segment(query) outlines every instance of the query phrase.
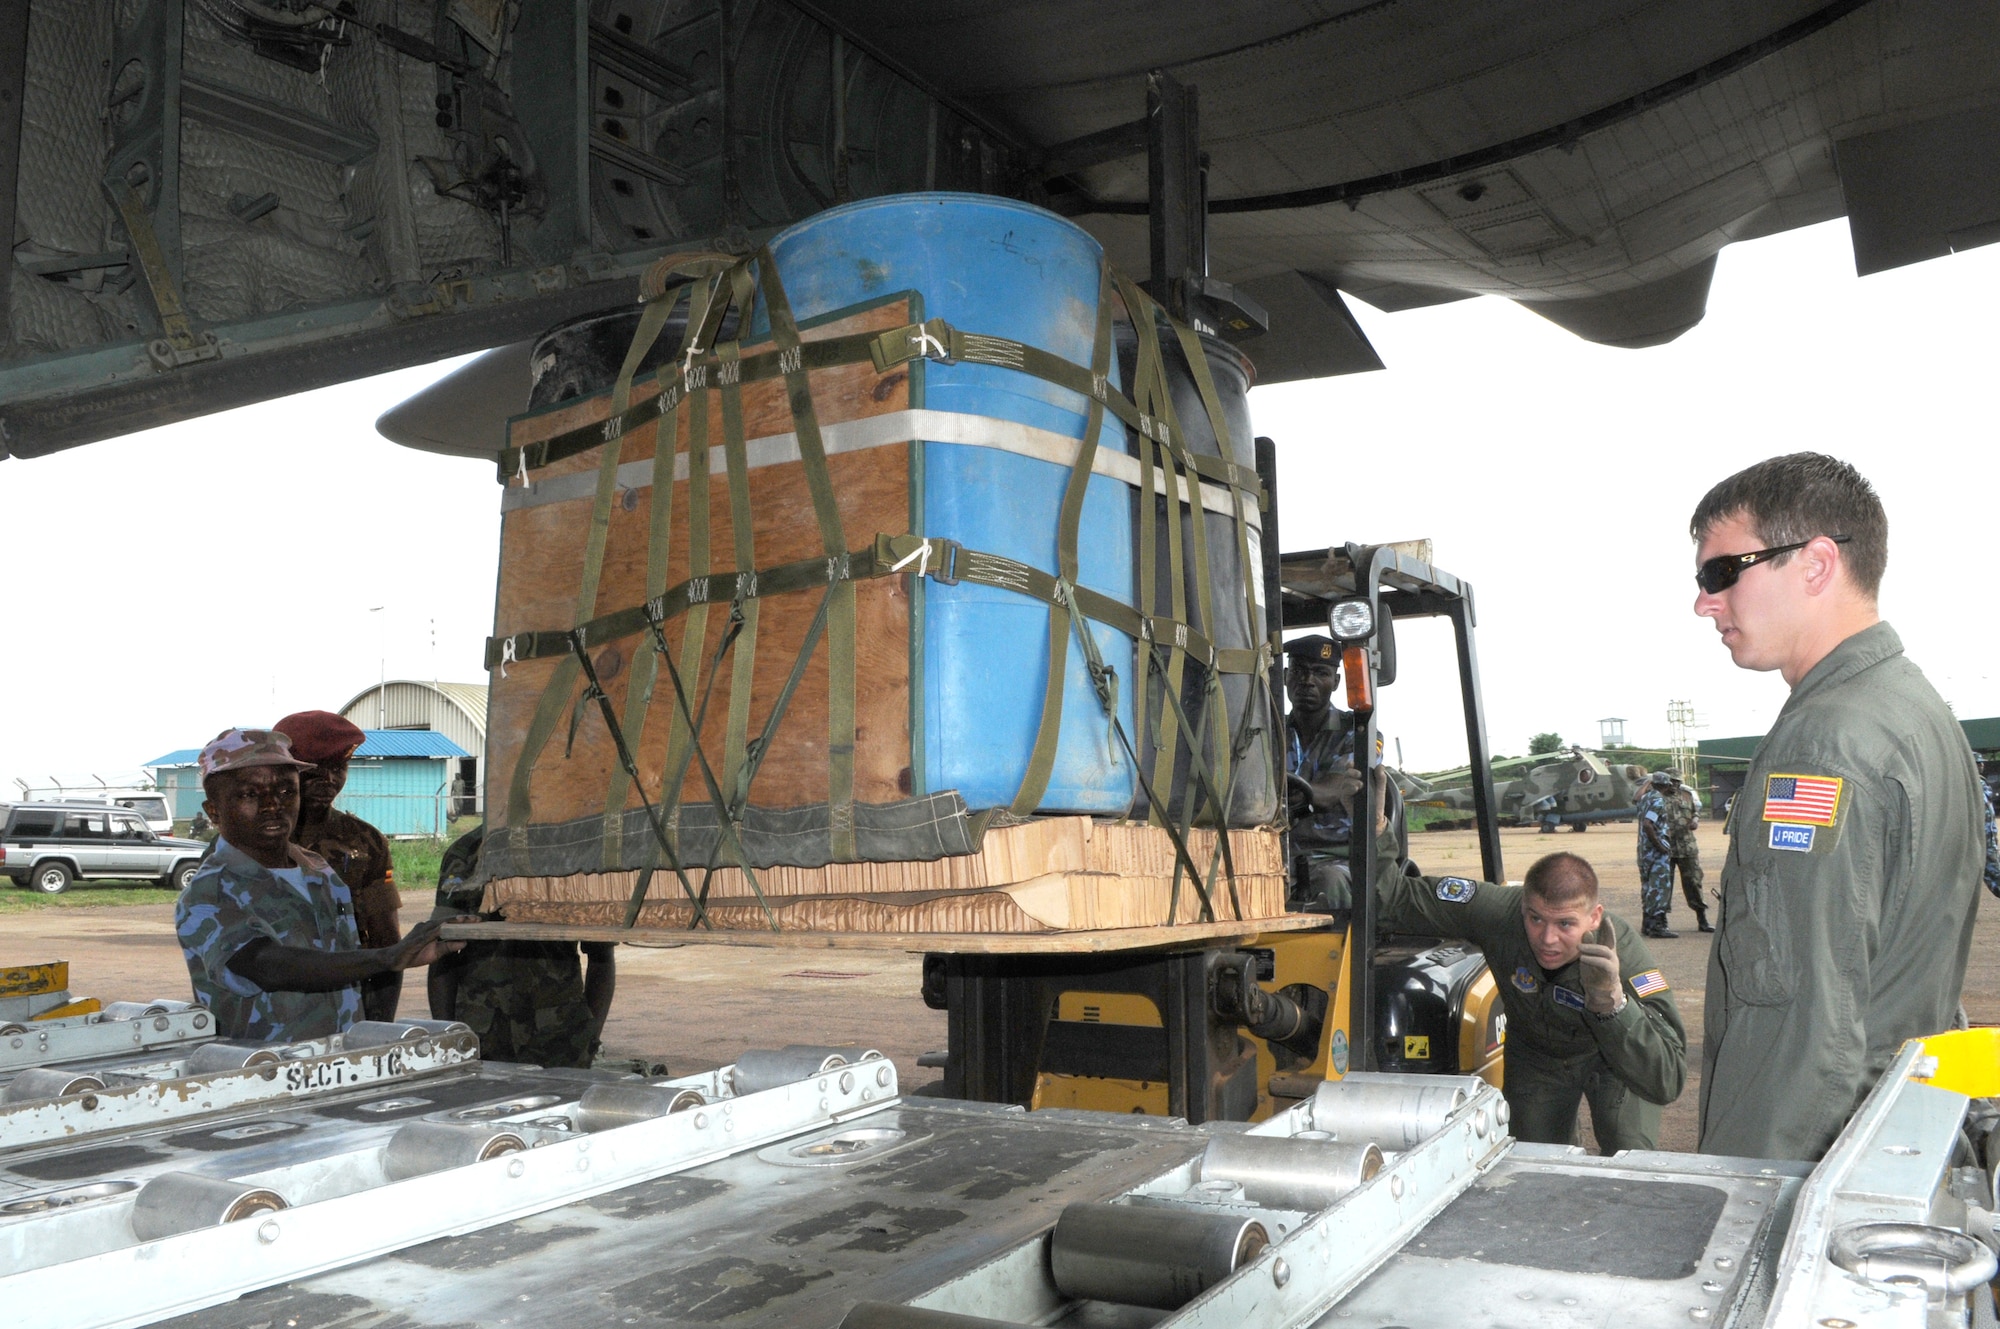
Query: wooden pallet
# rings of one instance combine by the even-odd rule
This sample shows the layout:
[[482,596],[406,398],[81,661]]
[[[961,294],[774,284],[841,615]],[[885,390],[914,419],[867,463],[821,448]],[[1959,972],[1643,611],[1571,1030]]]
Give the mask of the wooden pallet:
[[[815,869],[769,868],[756,873],[761,904],[747,876],[738,869],[719,870],[707,879],[706,913],[713,928],[816,933],[1027,934],[1202,925],[1204,918],[1233,928],[1284,916],[1286,883],[1279,836],[1262,829],[1229,831],[1235,888],[1218,871],[1206,910],[1199,891],[1185,873],[1176,887],[1172,843],[1164,830],[1138,823],[1103,823],[1086,817],[1039,818],[986,832],[980,853],[925,862],[837,864]],[[484,908],[511,923],[622,929],[637,872],[498,879],[487,885]],[[638,922],[644,928],[686,929],[697,921],[695,908],[674,875],[656,872]],[[1188,846],[1198,866],[1207,869],[1217,848],[1213,831],[1191,834]]]
[[712,945],[807,950],[816,949],[984,954],[1051,954],[1106,953],[1242,943],[1264,934],[1324,930],[1331,926],[1326,915],[1289,915],[1246,923],[1236,922],[1022,934],[816,932],[603,927],[576,925],[507,923],[447,923],[441,931],[447,940],[611,942],[649,947]]

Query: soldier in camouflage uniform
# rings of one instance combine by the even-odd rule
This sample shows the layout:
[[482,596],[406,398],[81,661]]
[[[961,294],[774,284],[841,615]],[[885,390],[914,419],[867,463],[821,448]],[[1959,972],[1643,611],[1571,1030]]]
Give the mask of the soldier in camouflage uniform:
[[1679,935],[1666,926],[1670,908],[1674,866],[1671,827],[1672,788],[1670,775],[1656,771],[1644,783],[1635,801],[1638,826],[1638,863],[1641,881],[1642,923],[1641,935],[1650,938],[1674,938]]
[[1354,757],[1356,731],[1350,714],[1330,704],[1339,679],[1339,651],[1330,637],[1315,634],[1286,642],[1286,687],[1291,704],[1286,733],[1287,804],[1291,824],[1292,902],[1344,912],[1351,907],[1351,885],[1348,856],[1352,832],[1351,801],[1363,782]]
[[[366,821],[332,806],[344,788],[352,753],[367,740],[365,732],[342,717],[326,711],[306,711],[287,716],[274,727],[290,739],[293,756],[312,765],[301,773],[301,807],[293,841],[325,859],[347,884],[353,897],[355,922],[362,948],[390,947],[401,939],[399,916],[400,904],[389,845],[382,833]],[[363,1004],[367,1019],[394,1020],[403,986],[401,972],[378,975],[363,985]]]
[[1982,790],[1985,806],[1985,862],[1982,879],[1985,886],[1995,897],[2000,897],[2000,817],[1995,814],[2000,811],[2000,799],[1996,798],[1994,785],[1982,781]]
[[[582,969],[577,942],[470,942],[460,954],[432,968],[427,982],[432,1017],[464,1021],[479,1035],[482,1057],[490,1060],[582,1068],[592,1064],[615,987],[614,944],[581,943],[589,971]],[[482,891],[475,879],[483,826],[466,834],[450,845],[440,863],[436,919],[478,914]]]
[[176,905],[176,925],[196,998],[213,1012],[222,1038],[257,1041],[289,1041],[330,1035],[347,1028],[362,1015],[360,985],[369,977],[425,963],[454,948],[436,939],[436,924],[425,924],[393,948],[364,950],[358,943],[350,891],[324,860],[290,841],[299,803],[298,762],[281,732],[231,729],[204,747],[198,762],[207,799],[203,808],[220,830],[218,840]]
[[1712,933],[1715,929],[1709,920],[1703,890],[1704,881],[1696,835],[1699,818],[1699,805],[1696,793],[1677,777],[1673,777],[1667,792],[1669,796],[1667,815],[1671,865],[1679,874],[1684,898],[1695,916],[1699,933]]

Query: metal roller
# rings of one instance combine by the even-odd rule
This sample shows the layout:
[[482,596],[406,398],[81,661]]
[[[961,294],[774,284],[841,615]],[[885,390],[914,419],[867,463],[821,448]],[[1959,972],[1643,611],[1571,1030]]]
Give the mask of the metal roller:
[[102,1018],[106,1020],[131,1020],[181,1012],[193,1009],[193,1003],[171,999],[156,999],[150,1002],[115,1001],[104,1004],[101,1010]]
[[391,1045],[423,1038],[470,1032],[470,1027],[461,1021],[425,1020],[358,1021],[343,1032],[343,1046],[349,1050]]
[[604,1083],[589,1086],[581,1096],[575,1115],[576,1126],[584,1132],[597,1132],[655,1119],[704,1105],[706,1099],[696,1090],[639,1084]]
[[1371,1141],[1393,1151],[1406,1151],[1441,1129],[1468,1098],[1465,1087],[1448,1083],[1431,1085],[1378,1081],[1352,1075],[1343,1080],[1325,1082],[1314,1094],[1312,1113],[1313,1126],[1332,1133],[1336,1140],[1349,1143]]
[[186,1073],[190,1075],[245,1069],[252,1067],[277,1064],[281,1059],[279,1051],[268,1045],[236,1041],[216,1041],[204,1045],[190,1052],[184,1063]]
[[464,1166],[526,1149],[525,1139],[513,1131],[480,1124],[463,1124],[421,1120],[406,1123],[393,1135],[383,1153],[384,1170],[393,1182]]
[[816,1045],[789,1045],[777,1050],[749,1049],[739,1056],[732,1073],[732,1086],[737,1094],[749,1094],[808,1079],[848,1065],[881,1058],[878,1050]]
[[399,1020],[394,1023],[421,1030],[435,1036],[444,1036],[471,1032],[471,1027],[463,1021],[424,1018],[418,1019]]
[[13,1102],[45,1100],[98,1091],[105,1088],[105,1081],[97,1075],[54,1068],[31,1068],[19,1072],[0,1094],[0,1101]]
[[1270,1244],[1264,1225],[1241,1215],[1088,1202],[1067,1205],[1050,1236],[1050,1259],[1055,1286],[1063,1295],[1174,1311],[1227,1277]]
[[855,1303],[841,1323],[840,1329],[1026,1329],[1018,1323],[892,1303],[864,1302]]
[[1374,1143],[1344,1143],[1255,1135],[1222,1135],[1212,1138],[1199,1163],[1198,1176],[1201,1182],[1223,1181],[1241,1184],[1245,1198],[1253,1203],[1275,1208],[1314,1211],[1328,1207],[1376,1175],[1385,1161]]
[[145,1242],[235,1221],[287,1208],[287,1201],[275,1191],[240,1182],[185,1172],[162,1173],[147,1181],[135,1197],[131,1213],[132,1231]]

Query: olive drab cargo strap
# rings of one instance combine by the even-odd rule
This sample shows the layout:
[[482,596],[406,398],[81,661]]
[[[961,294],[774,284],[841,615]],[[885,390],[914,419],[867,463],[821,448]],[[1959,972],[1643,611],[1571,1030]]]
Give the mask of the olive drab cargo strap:
[[[740,382],[737,375],[741,360],[740,336],[747,328],[755,294],[755,278],[740,264],[731,271],[732,298],[738,310],[737,339],[717,346],[719,389],[732,528],[734,565],[740,572],[757,568]],[[722,786],[733,789],[743,768],[760,621],[761,597],[740,594],[749,588],[738,575],[739,594],[731,609],[742,617],[741,631],[736,635],[725,736]]]
[[[677,298],[667,298],[648,301],[612,389],[611,416],[622,419],[630,404],[633,382],[639,366],[652,349],[676,305]],[[616,814],[625,807],[629,776],[625,768],[614,768],[607,781],[606,816],[602,841],[603,864],[609,869],[621,861],[622,821]],[[627,679],[628,716],[645,690],[636,674]],[[573,746],[587,694],[579,695],[573,709],[568,744]],[[654,425],[656,460],[664,436],[669,453],[672,448],[671,437],[658,421]],[[594,604],[589,614],[595,616]],[[617,736],[622,746],[623,734]]]
[[837,502],[833,492],[799,333],[771,251],[765,246],[754,255],[759,284],[786,387],[799,448],[820,531],[829,574],[828,630],[829,728],[829,817],[833,858],[837,861],[855,860],[854,787],[856,721],[856,591],[847,567],[849,556]]
[[[598,703],[625,774],[636,785],[655,839],[693,906],[695,917],[705,925],[710,923],[703,903],[693,890],[639,778],[635,761],[615,712],[588,653],[587,631],[581,626],[571,634],[573,657],[558,665],[536,713],[529,737],[517,764],[509,804],[509,826],[523,834],[531,811],[530,792],[533,766],[554,725],[541,724],[545,711],[553,718],[580,671],[588,684],[576,700],[570,734],[572,745],[583,705],[592,698]],[[584,564],[576,617],[581,621],[594,617],[623,433],[607,429]],[[662,299],[650,303],[643,314],[614,388],[614,405],[621,407],[629,400],[632,378],[670,316],[674,301]],[[651,874],[642,875],[626,925],[633,925]],[[517,823],[514,815],[515,795],[519,796],[521,816]]]
[[[1167,521],[1169,618],[1207,636],[1212,631],[1205,526],[1198,501],[1191,503],[1188,522],[1182,522],[1178,485],[1183,474],[1191,487],[1200,483],[1193,465],[1177,465],[1187,456],[1166,377],[1156,329],[1161,308],[1128,280],[1121,279],[1121,294],[1133,319],[1139,350],[1136,388],[1143,415],[1156,423],[1141,438],[1139,447],[1157,449]],[[1198,750],[1205,732],[1191,725],[1178,700],[1184,681],[1190,634],[1178,630],[1164,643],[1173,649],[1162,671],[1148,641],[1149,664],[1144,681],[1148,718],[1156,724],[1154,784],[1170,788],[1181,735],[1189,741],[1191,759]],[[1151,707],[1151,683],[1157,674],[1164,691],[1173,693],[1173,725],[1168,725],[1168,706]],[[1186,594],[1187,568],[1191,557],[1197,574],[1196,619],[1190,620]],[[1153,808],[1153,816],[1164,823],[1173,815],[1171,809]],[[1156,501],[1149,485],[1142,512],[1151,512]],[[1196,810],[1189,800],[1183,818],[1191,823]],[[1210,668],[1210,660],[1202,657],[1199,666]],[[1218,809],[1217,826],[1227,825]]]
[[[656,647],[628,678],[627,730],[642,734],[659,658],[666,662],[676,690],[661,799],[666,843],[677,834],[681,789],[696,758],[726,829],[720,847],[741,851],[736,831],[755,774],[821,634],[828,638],[830,845],[835,862],[854,859],[855,582],[908,568],[946,584],[964,580],[1032,596],[1049,605],[1051,657],[1037,737],[1011,812],[1032,811],[1051,779],[1060,727],[1069,633],[1078,633],[1100,702],[1117,699],[1117,674],[1104,665],[1089,626],[1099,622],[1130,637],[1148,658],[1132,694],[1137,722],[1154,737],[1154,771],[1143,771],[1116,711],[1109,716],[1153,812],[1177,845],[1176,881],[1187,872],[1209,911],[1207,884],[1185,849],[1184,829],[1198,817],[1196,792],[1224,831],[1237,769],[1252,734],[1248,707],[1234,737],[1212,717],[1224,700],[1218,675],[1260,673],[1271,649],[1251,624],[1255,650],[1218,648],[1203,505],[1205,481],[1227,492],[1250,615],[1258,582],[1248,556],[1248,500],[1267,501],[1258,475],[1232,461],[1226,424],[1198,337],[1169,318],[1224,456],[1195,455],[1184,443],[1161,354],[1157,303],[1106,267],[1100,279],[1098,330],[1088,369],[1021,342],[955,329],[939,318],[890,330],[803,342],[768,249],[733,264],[701,255],[680,269],[693,277],[679,362],[660,369],[658,397],[633,407],[629,382],[678,299],[651,298],[614,393],[610,419],[502,453],[502,477],[602,447],[576,627],[490,640],[487,662],[561,657],[529,731],[508,802],[510,825],[526,826],[531,772],[583,670],[575,645],[651,632]],[[1056,577],[1010,559],[919,536],[878,535],[870,546],[847,549],[808,376],[816,369],[871,361],[879,374],[919,359],[1006,367],[1068,388],[1085,399],[1087,415],[1059,517]],[[742,383],[783,377],[825,556],[764,569],[755,566],[740,392]],[[1106,412],[1134,431],[1144,510],[1167,509],[1167,594],[1160,594],[1157,521],[1141,522],[1139,603],[1129,605],[1076,584],[1082,511]],[[622,435],[631,424],[658,423],[645,604],[598,614],[595,606]],[[755,743],[747,735],[759,598],[813,587],[825,588],[822,604],[786,687]],[[718,388],[736,549],[730,619],[704,680],[700,674],[713,584],[708,390]],[[688,577],[667,585],[672,496],[682,404],[688,418]],[[722,776],[710,770],[699,739],[723,657],[735,649]],[[1140,350],[1130,396],[1111,385],[1111,295],[1114,288],[1137,335]],[[617,855],[617,826],[637,770],[614,770],[607,808],[607,867]],[[1184,737],[1195,779],[1177,816],[1155,794],[1170,782]],[[773,349],[745,357],[739,341],[759,294],[770,317]],[[1190,657],[1207,687],[1197,722],[1180,702]],[[664,623],[685,615],[678,667],[668,651]],[[591,700],[611,719],[608,701],[585,690],[572,714],[572,734]],[[734,308],[739,339],[720,345],[719,331]],[[1235,891],[1226,832],[1217,853]],[[633,896],[635,914],[652,873],[647,870]]]
[[[945,585],[965,581],[1023,594],[1050,604],[1055,596],[1058,578],[1042,569],[1003,556],[972,550],[949,539],[882,534],[869,546],[848,552],[847,573],[855,581],[916,572],[925,545],[932,551],[924,562],[924,575]],[[646,632],[649,614],[666,621],[706,606],[704,579],[696,578],[680,583],[647,604],[613,612],[582,626],[593,643]],[[1131,605],[1083,586],[1071,587],[1076,612],[1136,640],[1171,638],[1177,625],[1164,618],[1147,618]],[[537,631],[487,641],[486,666],[493,669],[503,657],[516,662],[561,656],[569,653],[568,631]],[[755,594],[768,596],[828,585],[827,559],[813,558],[757,571]],[[1201,658],[1213,657],[1216,669],[1223,674],[1250,674],[1268,659],[1268,643],[1246,649],[1214,647],[1204,635],[1187,629],[1187,650]]]
[[[656,265],[641,284],[649,299],[677,302],[684,291],[675,287],[669,296],[668,278],[684,278],[687,316],[674,362],[656,372],[655,380],[661,392],[651,478],[651,500],[648,524],[646,592],[649,601],[665,593],[670,570],[673,482],[679,449],[679,393],[670,402],[665,396],[670,376],[677,382],[680,364],[706,315],[713,278],[734,261],[726,257],[719,256]],[[629,667],[624,724],[634,751],[642,750],[656,681],[658,657],[653,651],[634,651]],[[610,774],[605,807],[605,871],[616,870],[622,859],[616,854],[628,792],[626,774],[621,767]],[[678,786],[668,785],[660,791],[671,815],[675,811]],[[647,874],[637,895],[643,903]]]
[[[1156,428],[1143,430],[1138,442],[1142,463],[1140,597],[1147,612],[1193,628],[1186,614],[1184,571],[1181,561],[1181,531],[1174,468],[1155,442]],[[1136,336],[1137,356],[1133,396],[1148,424],[1158,418],[1157,391],[1161,379],[1154,305],[1135,284],[1121,277],[1118,285]],[[1135,682],[1143,730],[1154,741],[1152,784],[1169,788],[1176,762],[1178,730],[1167,726],[1166,707],[1153,705],[1152,691],[1155,674],[1150,661]],[[1154,516],[1164,502],[1168,592],[1164,605],[1160,601],[1157,546],[1161,529]],[[1184,655],[1174,654],[1165,685],[1180,689]],[[1171,821],[1172,811],[1154,804],[1149,807],[1149,818],[1163,825]],[[1184,648],[1184,635],[1177,630],[1168,640],[1171,645]],[[1151,636],[1144,636],[1140,648],[1150,653]]]
[[[1086,660],[1087,672],[1111,730],[1131,763],[1138,783],[1152,808],[1159,807],[1159,797],[1119,716],[1118,677],[1114,668],[1106,664],[1083,615],[1071,615],[1070,620]],[[1183,830],[1169,818],[1162,818],[1162,825],[1175,851],[1176,867],[1167,914],[1170,923],[1176,919],[1181,873],[1187,873],[1201,901],[1201,922],[1215,921],[1212,899],[1188,848]],[[1065,582],[1058,582],[1055,593],[1066,598],[1076,589]],[[1226,829],[1217,832],[1226,838]]]
[[[708,399],[691,366],[704,349],[702,335],[722,317],[719,311],[729,303],[723,294],[727,274],[716,274],[703,294],[699,319],[691,306],[688,338],[680,365],[670,366],[672,377],[662,386],[663,399],[687,399],[689,425],[687,518],[688,522],[688,578],[682,585],[689,592],[699,587],[701,595],[687,597],[677,678],[689,690],[703,685],[702,662],[710,614],[707,590],[712,569]],[[663,796],[668,802],[667,824],[678,833],[680,795],[700,734],[677,710],[670,718],[668,744],[663,777]]]
[[[588,683],[581,698],[597,702],[612,739],[621,765],[637,790],[649,825],[661,850],[692,904],[694,920],[713,928],[705,907],[705,892],[698,894],[694,891],[667,835],[657,811],[647,796],[632,753],[611,703],[589,654],[583,633],[573,634],[575,658]],[[635,926],[651,877],[650,871],[639,876],[627,915],[626,928]]]
[[[1243,489],[1232,487],[1230,491],[1237,556],[1242,582],[1242,609],[1246,643],[1259,643],[1267,635],[1264,623],[1257,621],[1262,594],[1260,561],[1251,559],[1249,535],[1251,516],[1246,508]],[[1191,327],[1175,322],[1174,327],[1214,436],[1224,457],[1233,459],[1237,448],[1199,337]],[[1257,731],[1246,729],[1253,695],[1269,726],[1260,732],[1276,734],[1279,728],[1279,712],[1267,678],[1251,685],[1238,735],[1230,750],[1232,763],[1243,760]],[[1229,793],[1233,795],[1235,773],[1232,768],[1228,781]]]
[[[526,738],[512,775],[507,805],[507,830],[517,843],[523,843],[532,813],[532,776],[534,767],[576,685],[579,669],[573,661],[557,664],[532,717]],[[580,624],[594,617],[622,442],[623,426],[613,429],[608,423],[602,430],[603,437],[594,503],[585,546],[582,574],[574,620]],[[665,324],[672,307],[663,300],[648,305],[620,373],[614,404],[620,394],[629,401],[630,381],[637,366]],[[622,413],[611,418],[622,421]]]
[[[1026,816],[1039,806],[1052,775],[1060,736],[1068,662],[1068,643],[1073,613],[1068,595],[1049,600],[1049,659],[1040,722],[1024,775],[1008,811],[1015,816]],[[1058,520],[1057,564],[1060,581],[1073,586],[1080,580],[1078,548],[1082,515],[1104,418],[1106,390],[1089,394],[1083,434],[1067,480]],[[1091,363],[1092,383],[1108,385],[1112,356],[1111,276],[1107,265],[1100,264],[1097,320]]]
[[[719,819],[717,849],[728,852],[742,871],[773,932],[781,929],[765,896],[741,840],[736,816],[726,815]],[[709,698],[705,693],[699,710],[690,711],[687,694],[659,620],[649,620],[656,654],[667,665],[679,715],[696,735],[700,733]],[[725,799],[708,757],[697,741],[693,748],[693,757],[697,761],[713,802],[720,809]],[[634,926],[640,913],[648,877],[642,875],[629,905],[627,927]],[[697,913],[703,913],[717,864],[712,861],[705,866],[701,887],[696,897]],[[711,685],[719,670],[720,658],[734,636],[733,623],[709,675]],[[675,785],[671,795],[677,802],[679,785]],[[690,929],[699,919],[690,918]]]
[[[1024,343],[956,329],[940,318],[876,334],[862,333],[804,343],[798,349],[803,372],[870,362],[880,374],[918,360],[989,365],[1025,373],[1066,389],[1087,400],[1101,395],[1105,409],[1143,437],[1151,437],[1158,426],[1124,393],[1096,380],[1091,370]],[[601,446],[608,421],[581,426],[526,445],[503,448],[497,477],[503,482],[521,470],[532,471]],[[1262,505],[1266,500],[1259,475],[1228,458],[1195,455],[1192,463],[1204,480],[1251,494]],[[776,378],[793,363],[773,350],[742,358],[736,376],[743,385]],[[688,393],[706,386],[719,370],[719,361],[710,348],[701,344],[683,367]],[[669,399],[629,407],[614,428],[630,428],[674,404]]]

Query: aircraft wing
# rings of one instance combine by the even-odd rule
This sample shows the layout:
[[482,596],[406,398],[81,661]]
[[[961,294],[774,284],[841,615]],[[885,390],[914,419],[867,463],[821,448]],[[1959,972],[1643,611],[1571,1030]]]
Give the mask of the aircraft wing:
[[1726,243],[1848,214],[1863,273],[1944,253],[2000,236],[2000,36],[1990,6],[1933,0],[1165,0],[1147,5],[1078,5],[1060,0],[915,6],[864,0],[146,0],[13,0],[0,6],[0,219],[14,235],[14,263],[0,293],[0,448],[18,457],[449,355],[525,341],[560,320],[633,301],[640,271],[674,250],[744,252],[776,229],[842,200],[911,189],[962,189],[1022,196],[1074,215],[1130,274],[1148,270],[1143,114],[1147,71],[1160,67],[1197,92],[1212,214],[1208,272],[1269,310],[1271,329],[1246,344],[1265,383],[1380,367],[1344,296],[1394,311],[1490,292],[1511,297],[1585,338],[1631,348],[1669,340],[1701,319],[1716,252]]

